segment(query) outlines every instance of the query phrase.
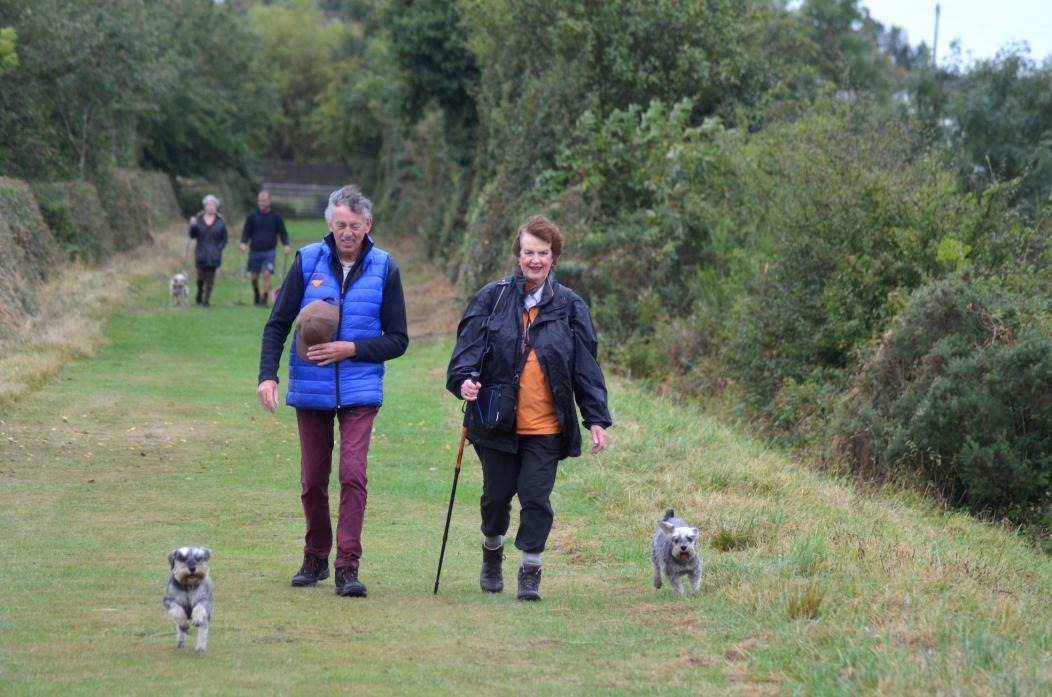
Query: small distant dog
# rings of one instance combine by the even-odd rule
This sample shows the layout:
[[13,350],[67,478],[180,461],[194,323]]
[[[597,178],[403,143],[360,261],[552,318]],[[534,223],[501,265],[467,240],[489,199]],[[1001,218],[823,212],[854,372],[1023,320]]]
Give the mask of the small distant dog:
[[177,273],[170,279],[170,306],[182,305],[183,306],[188,306],[189,290],[187,278],[184,273]]
[[652,539],[652,550],[653,581],[655,588],[662,588],[662,573],[666,576],[671,587],[677,594],[684,595],[681,580],[685,575],[689,580],[691,594],[699,591],[702,574],[702,567],[699,550],[699,532],[697,528],[688,526],[686,522],[676,517],[672,508],[667,508]]
[[189,624],[193,624],[197,629],[195,651],[206,652],[212,599],[212,582],[208,572],[208,563],[211,553],[207,547],[186,546],[175,549],[168,554],[171,572],[162,603],[168,614],[177,626],[176,647],[181,648],[185,645]]

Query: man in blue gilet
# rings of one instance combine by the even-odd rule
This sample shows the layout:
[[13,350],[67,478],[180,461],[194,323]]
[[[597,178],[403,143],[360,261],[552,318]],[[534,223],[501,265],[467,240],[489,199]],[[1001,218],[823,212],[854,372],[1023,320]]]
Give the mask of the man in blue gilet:
[[[370,235],[373,219],[372,204],[355,186],[346,186],[332,193],[324,215],[330,232],[322,240],[299,249],[263,332],[257,397],[264,409],[273,413],[278,405],[278,368],[286,339],[295,324],[299,350],[290,350],[286,404],[296,409],[301,455],[301,498],[306,524],[303,564],[292,580],[292,586],[312,586],[329,576],[328,558],[334,541],[327,492],[331,469],[335,422],[339,423],[339,468],[340,498],[336,534],[335,591],[340,596],[366,597],[366,588],[359,578],[362,527],[367,495],[367,455],[373,421],[383,401],[384,361],[402,356],[408,345],[406,310],[399,270],[392,256],[375,245]],[[333,332],[329,337],[319,336],[320,325]]]

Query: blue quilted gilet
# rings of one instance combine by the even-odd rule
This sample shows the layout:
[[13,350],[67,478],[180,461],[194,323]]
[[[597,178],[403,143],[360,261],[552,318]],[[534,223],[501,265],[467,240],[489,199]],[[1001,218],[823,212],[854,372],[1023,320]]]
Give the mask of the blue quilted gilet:
[[[380,312],[388,270],[388,253],[374,246],[361,262],[364,266],[359,276],[348,289],[345,296],[341,295],[341,278],[332,272],[332,249],[324,242],[310,244],[300,250],[305,289],[300,308],[320,298],[339,306],[341,319],[335,340],[353,341],[381,335]],[[334,409],[344,407],[382,405],[384,364],[346,359],[335,364],[322,367],[301,359],[295,350],[295,337],[291,343],[289,366],[289,380],[286,403],[297,408],[318,409]]]

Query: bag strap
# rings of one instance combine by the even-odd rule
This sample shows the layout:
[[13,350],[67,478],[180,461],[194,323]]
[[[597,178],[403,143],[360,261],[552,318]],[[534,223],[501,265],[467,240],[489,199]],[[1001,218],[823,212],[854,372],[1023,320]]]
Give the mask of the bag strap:
[[500,302],[511,283],[511,277],[506,277],[497,283],[501,286],[501,290],[488,316],[485,324],[484,347],[483,353],[479,363],[479,374],[481,375],[484,361],[486,356],[490,350],[490,322],[500,304]]

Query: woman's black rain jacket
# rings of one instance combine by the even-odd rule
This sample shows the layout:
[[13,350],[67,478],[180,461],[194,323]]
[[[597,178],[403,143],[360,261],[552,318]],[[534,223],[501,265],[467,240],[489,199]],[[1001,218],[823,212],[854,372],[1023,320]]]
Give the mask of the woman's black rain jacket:
[[[608,428],[611,424],[604,376],[597,360],[598,339],[586,304],[577,294],[558,283],[552,270],[546,282],[536,320],[531,326],[527,338],[523,325],[525,279],[521,271],[483,287],[469,304],[458,326],[457,340],[447,371],[447,389],[460,399],[460,385],[475,371],[479,371],[481,385],[509,384],[517,386],[524,359],[523,347],[534,350],[550,387],[563,435],[562,458],[579,456],[581,451],[581,433],[577,423],[577,406],[580,410],[585,428],[597,425]],[[468,418],[468,438],[474,444],[514,453],[518,447],[518,438],[514,433],[498,434],[474,427]]]

